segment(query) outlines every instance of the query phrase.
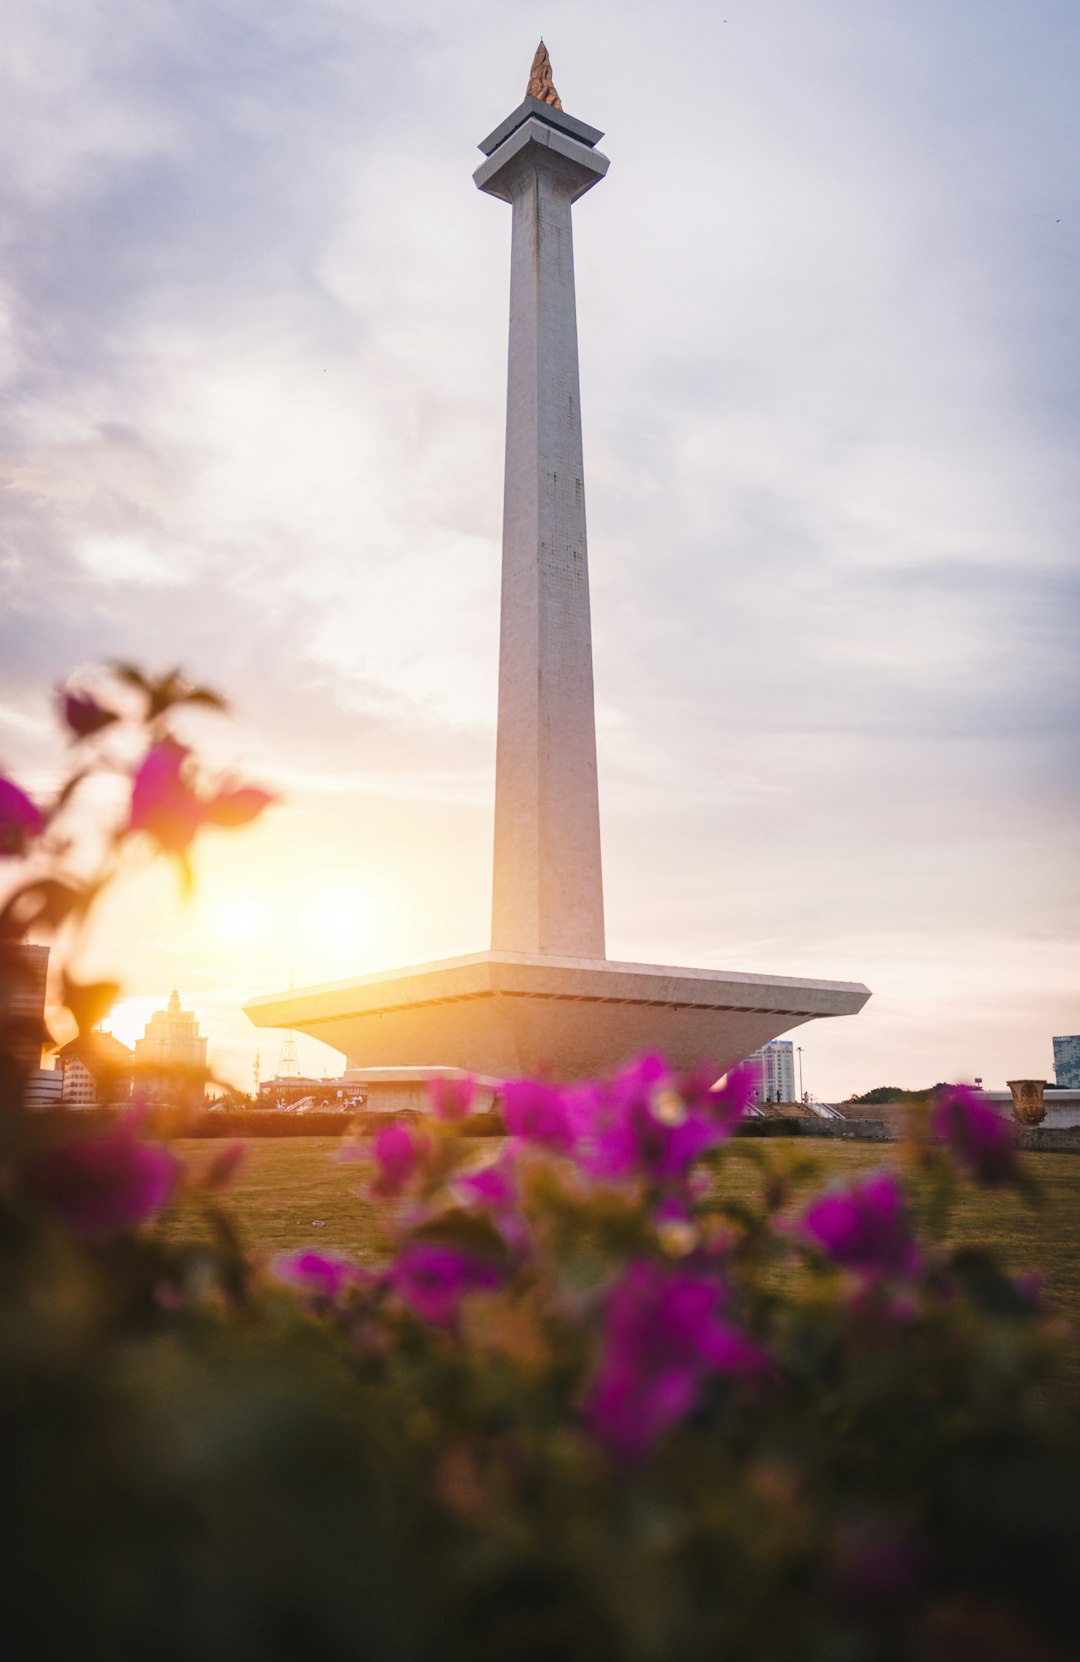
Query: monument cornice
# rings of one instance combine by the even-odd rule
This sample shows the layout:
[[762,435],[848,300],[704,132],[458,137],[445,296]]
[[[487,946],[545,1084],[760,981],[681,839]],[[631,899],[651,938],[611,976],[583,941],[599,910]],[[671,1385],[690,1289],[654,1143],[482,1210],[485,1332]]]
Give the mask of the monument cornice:
[[534,118],[566,134],[590,147],[595,146],[604,135],[602,131],[533,96],[527,95],[522,103],[477,146],[488,157],[527,120]]
[[541,119],[530,115],[488,158],[472,175],[477,188],[504,201],[512,201],[514,186],[519,178],[531,168],[544,165],[563,174],[571,184],[571,200],[575,201],[607,174],[610,163],[606,156]]

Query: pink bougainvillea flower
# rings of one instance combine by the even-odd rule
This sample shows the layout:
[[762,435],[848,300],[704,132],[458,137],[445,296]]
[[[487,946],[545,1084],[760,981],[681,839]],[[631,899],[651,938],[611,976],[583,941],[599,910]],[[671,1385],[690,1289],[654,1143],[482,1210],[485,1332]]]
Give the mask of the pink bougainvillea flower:
[[452,1326],[457,1321],[463,1298],[469,1293],[496,1288],[503,1279],[503,1273],[495,1263],[459,1247],[424,1241],[413,1241],[401,1251],[390,1272],[390,1283],[398,1298],[418,1316],[435,1326]]
[[373,1154],[378,1173],[370,1192],[374,1198],[391,1199],[398,1196],[405,1190],[419,1170],[428,1147],[428,1139],[412,1131],[406,1124],[394,1123],[380,1129],[374,1139]]
[[368,1279],[367,1273],[346,1257],[312,1250],[302,1250],[295,1253],[281,1256],[274,1260],[272,1270],[277,1278],[320,1300],[335,1302],[349,1286]]
[[203,821],[203,805],[183,776],[190,750],[169,738],[151,746],[134,777],[127,831],[146,831],[168,852],[182,853],[186,851]]
[[48,1156],[37,1173],[37,1187],[44,1200],[72,1232],[87,1238],[97,1238],[138,1225],[157,1214],[168,1203],[180,1166],[167,1148],[138,1140],[135,1121],[130,1117],[105,1135],[64,1144]]
[[458,1079],[441,1076],[433,1076],[428,1081],[428,1091],[432,1112],[437,1118],[451,1122],[461,1121],[468,1116],[475,1098],[476,1086],[474,1079],[468,1076]]
[[964,1086],[952,1086],[939,1093],[932,1117],[932,1132],[948,1145],[958,1164],[980,1183],[989,1186],[998,1186],[1015,1180],[1018,1175],[1015,1137],[1010,1123],[999,1115],[973,1090]]
[[134,777],[127,832],[145,831],[153,837],[165,852],[184,855],[201,826],[210,825],[233,828],[252,822],[273,799],[269,794],[254,787],[223,791],[204,799],[198,793],[186,775],[190,750],[169,737],[151,746]]
[[598,1368],[584,1408],[584,1419],[591,1432],[618,1460],[635,1461],[699,1405],[704,1381],[718,1374],[746,1378],[759,1376],[770,1368],[768,1353],[719,1314],[727,1293],[718,1277],[678,1268],[666,1268],[646,1259],[629,1263],[607,1300]]
[[79,739],[91,736],[119,719],[117,713],[99,704],[92,695],[75,693],[61,689],[59,694],[64,720],[71,732]]
[[756,1099],[760,1077],[757,1069],[749,1064],[741,1064],[729,1070],[721,1085],[710,1085],[704,1097],[703,1107],[729,1131],[743,1118]]
[[511,1154],[503,1154],[497,1161],[472,1171],[467,1171],[455,1179],[452,1187],[456,1196],[467,1208],[485,1212],[514,1253],[522,1253],[528,1245],[529,1235],[519,1204],[519,1186],[516,1162]]
[[474,1171],[464,1173],[454,1181],[453,1188],[465,1202],[497,1210],[513,1205],[517,1195],[517,1185],[513,1163],[505,1158]]
[[843,1190],[824,1193],[808,1206],[801,1220],[802,1228],[837,1264],[873,1275],[906,1276],[915,1273],[921,1260],[908,1222],[904,1194],[894,1174],[878,1172]]
[[19,856],[24,853],[28,842],[44,829],[45,816],[28,795],[10,780],[0,774],[0,857]]
[[733,1087],[730,1094],[712,1089],[709,1068],[683,1078],[671,1073],[662,1057],[646,1054],[609,1082],[581,1088],[574,1096],[574,1107],[581,1127],[582,1163],[588,1172],[606,1182],[638,1177],[663,1185],[684,1183],[694,1161],[729,1135],[744,1108],[741,1087]]
[[556,1153],[568,1153],[574,1145],[575,1135],[568,1095],[557,1087],[541,1081],[520,1080],[505,1082],[502,1087],[504,1121],[509,1135],[523,1142],[545,1148]]

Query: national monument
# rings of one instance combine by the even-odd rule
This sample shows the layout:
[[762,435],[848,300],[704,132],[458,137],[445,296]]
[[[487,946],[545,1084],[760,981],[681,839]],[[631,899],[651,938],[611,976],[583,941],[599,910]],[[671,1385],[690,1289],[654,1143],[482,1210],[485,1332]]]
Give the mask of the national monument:
[[642,1049],[660,1050],[681,1067],[709,1059],[722,1071],[769,1040],[811,1019],[857,1013],[870,995],[862,984],[613,962],[606,959],[602,879],[571,206],[606,175],[609,160],[595,148],[603,133],[563,112],[542,41],[523,102],[479,145],[485,159],[473,177],[478,188],[512,208],[510,304],[491,951],[254,999],[245,1009],[256,1026],[298,1029],[345,1053],[351,1069],[456,1068],[499,1078],[546,1070],[557,1078],[607,1071]]

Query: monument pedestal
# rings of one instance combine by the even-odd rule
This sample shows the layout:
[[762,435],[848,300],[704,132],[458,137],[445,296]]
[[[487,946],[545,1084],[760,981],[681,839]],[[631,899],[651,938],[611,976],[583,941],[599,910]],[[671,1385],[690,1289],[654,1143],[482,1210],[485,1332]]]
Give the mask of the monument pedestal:
[[718,1074],[770,1040],[809,1020],[857,1013],[870,995],[862,984],[534,955],[491,952],[404,968],[344,982],[258,998],[245,1007],[254,1025],[300,1030],[345,1053],[350,1068],[451,1067],[498,1079],[546,1072],[558,1080],[611,1072],[633,1055],[650,1050],[662,1052],[675,1066],[689,1069],[705,1059],[716,1065]]

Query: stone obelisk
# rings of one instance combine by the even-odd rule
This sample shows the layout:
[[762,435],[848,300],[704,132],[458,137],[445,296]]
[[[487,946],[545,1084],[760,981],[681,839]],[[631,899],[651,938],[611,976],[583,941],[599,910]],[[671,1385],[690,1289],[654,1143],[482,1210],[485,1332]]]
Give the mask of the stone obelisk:
[[606,173],[609,162],[593,148],[602,134],[565,114],[552,81],[547,49],[539,43],[523,106],[480,147],[490,158],[474,176],[479,189],[512,204],[512,228],[492,930],[492,950],[603,960],[605,949],[571,204]]
[[612,961],[605,954],[571,205],[607,173],[608,160],[594,148],[603,134],[562,110],[542,41],[523,101],[479,146],[486,158],[473,177],[478,187],[513,207],[492,933],[491,950],[256,999],[245,1007],[255,1025],[299,1029],[345,1052],[352,1077],[371,1091],[373,1105],[434,1071],[466,1071],[495,1080],[537,1072],[568,1079],[607,1071],[644,1049],[663,1051],[675,1066],[693,1067],[708,1057],[718,1073],[763,1044],[809,1020],[855,1013],[870,995],[862,984]]

